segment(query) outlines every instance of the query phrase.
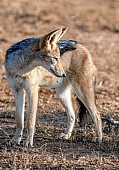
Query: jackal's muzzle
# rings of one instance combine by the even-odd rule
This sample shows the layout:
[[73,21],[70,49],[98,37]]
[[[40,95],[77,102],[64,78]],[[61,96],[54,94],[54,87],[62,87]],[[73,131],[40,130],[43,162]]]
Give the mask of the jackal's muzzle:
[[59,77],[66,77],[66,74],[64,73],[62,73],[54,69],[54,67],[51,67],[50,71],[56,76]]
[[60,61],[60,59],[58,59],[57,64],[51,66],[50,69],[50,70],[55,76],[60,77],[66,77],[66,74]]

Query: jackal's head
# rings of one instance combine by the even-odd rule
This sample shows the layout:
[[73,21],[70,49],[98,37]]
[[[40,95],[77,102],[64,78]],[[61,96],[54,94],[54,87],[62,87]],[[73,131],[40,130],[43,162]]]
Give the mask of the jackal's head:
[[58,42],[59,40],[64,34],[67,30],[67,28],[63,28],[56,30],[48,34],[41,38],[40,43],[40,50],[42,57],[43,55],[42,60],[43,66],[49,71],[55,75],[59,77],[64,77],[66,76],[64,70],[60,61],[60,51],[58,47]]

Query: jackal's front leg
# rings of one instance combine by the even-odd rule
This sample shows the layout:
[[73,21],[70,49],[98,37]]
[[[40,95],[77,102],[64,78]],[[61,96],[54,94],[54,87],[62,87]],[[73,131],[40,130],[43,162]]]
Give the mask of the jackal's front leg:
[[75,114],[72,103],[71,96],[71,87],[69,84],[66,88],[63,84],[58,88],[56,90],[57,94],[60,100],[64,107],[65,107],[68,118],[67,127],[65,130],[65,132],[60,135],[60,137],[65,139],[69,139],[72,133],[74,127],[75,121]]
[[27,137],[26,144],[28,147],[28,145],[32,146],[33,144],[33,139],[35,127],[36,115],[37,108],[38,98],[38,85],[34,85],[36,86],[31,86],[28,90],[27,92],[28,96],[28,108],[27,123]]
[[16,116],[15,114],[16,122],[16,131],[15,135],[11,140],[11,142],[18,144],[20,144],[21,139],[22,137],[22,133],[24,126],[24,114],[25,98],[25,91],[22,89],[14,89],[13,92],[15,100],[16,108]]

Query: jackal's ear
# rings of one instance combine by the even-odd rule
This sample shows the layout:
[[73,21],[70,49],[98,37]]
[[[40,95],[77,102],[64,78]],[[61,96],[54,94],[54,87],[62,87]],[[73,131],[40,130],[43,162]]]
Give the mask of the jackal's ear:
[[68,29],[68,27],[64,27],[66,28],[61,28],[61,32],[60,36],[58,40],[65,34]]
[[42,38],[41,45],[40,43],[41,50],[43,48],[47,48],[48,50],[55,49],[57,44],[57,43],[62,36],[64,35],[68,28],[60,28],[62,29],[58,29],[56,30],[51,32],[43,37]]

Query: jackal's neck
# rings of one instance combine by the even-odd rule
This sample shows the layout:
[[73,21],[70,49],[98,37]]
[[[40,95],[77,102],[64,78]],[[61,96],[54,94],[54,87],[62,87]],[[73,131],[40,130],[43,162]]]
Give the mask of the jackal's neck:
[[42,65],[42,61],[43,55],[42,57],[42,52],[38,51],[40,52],[32,52],[28,53],[16,54],[18,55],[12,54],[5,62],[5,67],[7,71],[8,72],[12,74],[19,75],[21,75],[25,74],[33,69],[38,66]]

